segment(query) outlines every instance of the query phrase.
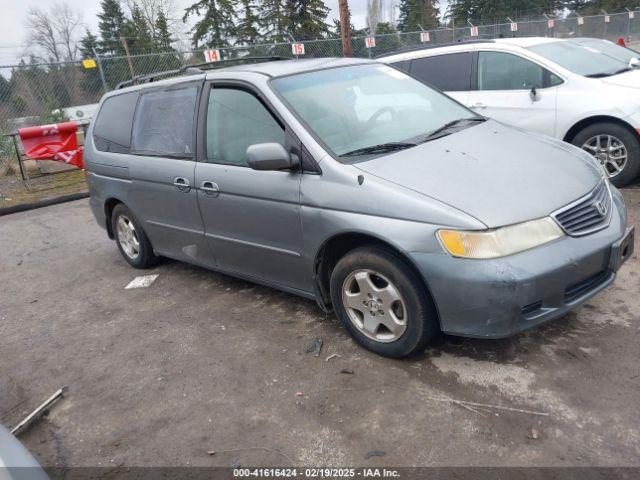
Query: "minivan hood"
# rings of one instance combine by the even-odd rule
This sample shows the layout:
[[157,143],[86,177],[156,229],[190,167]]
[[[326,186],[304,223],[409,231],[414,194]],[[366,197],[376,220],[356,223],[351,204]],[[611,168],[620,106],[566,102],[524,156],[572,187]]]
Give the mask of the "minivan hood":
[[585,195],[592,190],[601,178],[601,171],[586,153],[560,141],[507,126],[492,119],[455,133],[396,153],[357,163],[353,165],[368,173],[438,200],[471,215],[491,228],[512,224],[543,217]]

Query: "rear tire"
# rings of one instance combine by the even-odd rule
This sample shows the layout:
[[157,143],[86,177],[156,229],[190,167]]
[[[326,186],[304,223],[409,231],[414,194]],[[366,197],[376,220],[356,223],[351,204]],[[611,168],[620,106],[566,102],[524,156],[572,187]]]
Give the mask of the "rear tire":
[[[628,185],[636,179],[640,170],[640,143],[636,134],[624,126],[611,122],[600,122],[588,126],[582,130],[573,138],[572,143],[595,157],[605,168],[609,175],[610,181],[617,187],[622,187]],[[615,169],[621,167],[614,159],[619,157],[626,153],[626,160],[617,174]],[[597,143],[600,137],[600,144]]]
[[129,208],[122,204],[118,204],[114,209],[111,216],[112,228],[118,249],[124,258],[133,268],[144,269],[151,267],[157,263],[158,257],[154,254],[153,249],[142,227]]
[[330,283],[331,299],[337,315],[345,327],[358,343],[377,354],[388,357],[403,357],[422,350],[439,330],[439,325],[435,307],[423,283],[401,257],[387,249],[371,246],[357,248],[348,253],[338,261],[331,275]]

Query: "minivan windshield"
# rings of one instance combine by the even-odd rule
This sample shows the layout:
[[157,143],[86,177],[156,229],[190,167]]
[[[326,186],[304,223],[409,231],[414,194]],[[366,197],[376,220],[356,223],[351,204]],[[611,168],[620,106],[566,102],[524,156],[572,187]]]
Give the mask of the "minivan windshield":
[[625,72],[631,70],[629,62],[606,53],[600,48],[588,45],[583,45],[567,40],[559,40],[535,45],[527,48],[531,51],[554,62],[572,72],[587,77],[598,78],[610,76]]
[[294,112],[306,123],[309,128],[331,151],[342,162],[351,163],[401,150],[454,132],[485,120],[443,94],[410,76],[391,67],[379,64],[360,65],[336,68],[291,75],[273,80],[272,85]]

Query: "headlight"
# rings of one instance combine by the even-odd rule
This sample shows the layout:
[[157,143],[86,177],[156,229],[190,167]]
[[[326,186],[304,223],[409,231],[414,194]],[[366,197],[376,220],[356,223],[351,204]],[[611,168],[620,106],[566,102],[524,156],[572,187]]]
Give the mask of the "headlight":
[[563,236],[563,232],[556,222],[549,217],[491,230],[479,231],[439,230],[437,234],[443,246],[452,256],[477,259],[487,259],[501,257],[517,253],[549,242]]

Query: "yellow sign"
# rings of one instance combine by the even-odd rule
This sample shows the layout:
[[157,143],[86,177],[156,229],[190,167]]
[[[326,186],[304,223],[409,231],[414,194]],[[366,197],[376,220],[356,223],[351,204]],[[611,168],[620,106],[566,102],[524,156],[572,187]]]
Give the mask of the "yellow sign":
[[95,60],[91,59],[83,59],[82,62],[83,67],[86,69],[96,68],[97,66]]

